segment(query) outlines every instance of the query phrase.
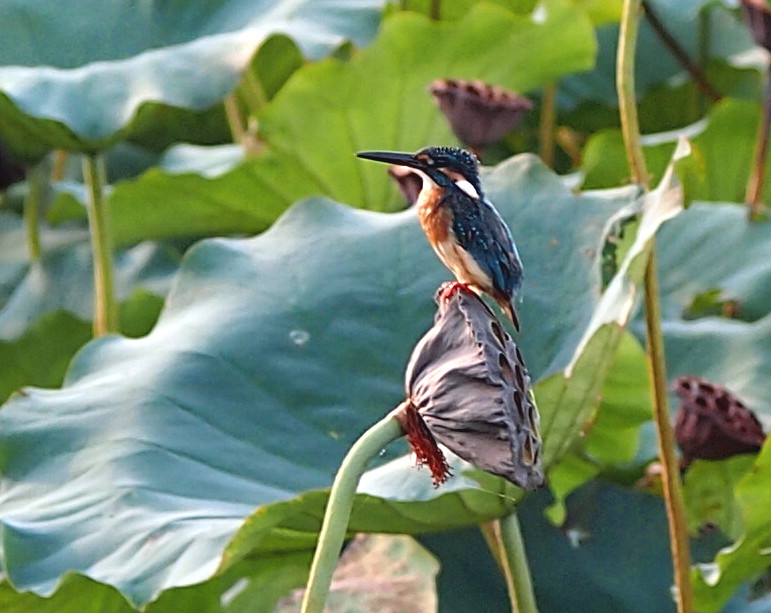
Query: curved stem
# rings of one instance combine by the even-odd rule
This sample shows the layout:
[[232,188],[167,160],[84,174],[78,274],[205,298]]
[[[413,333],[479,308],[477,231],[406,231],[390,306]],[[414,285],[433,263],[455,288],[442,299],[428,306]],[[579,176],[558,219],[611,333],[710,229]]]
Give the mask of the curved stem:
[[[690,556],[683,500],[667,398],[663,337],[660,324],[661,316],[657,275],[655,245],[652,245],[644,279],[645,308],[648,364],[653,384],[653,418],[656,427],[662,468],[662,482],[669,527],[670,545],[673,561],[676,605],[678,613],[690,613],[693,609],[693,595],[690,580]],[[635,45],[641,0],[624,0],[618,49],[617,80],[622,129],[633,180],[647,188],[649,180],[641,147],[635,100],[634,73]]]
[[24,217],[27,234],[28,248],[31,261],[38,261],[41,256],[41,247],[39,223],[40,210],[42,202],[44,174],[40,165],[31,168],[27,174],[27,186],[28,190],[24,203]]
[[510,513],[499,520],[500,537],[510,576],[507,577],[509,584],[509,594],[513,613],[538,613],[530,572],[516,510],[512,509]]
[[383,448],[403,435],[402,427],[393,414],[402,407],[398,407],[394,411],[370,428],[355,442],[341,464],[332,487],[311,568],[307,587],[302,604],[301,613],[322,613],[329,591],[333,573],[344,541],[358,483],[370,460],[379,454]]
[[105,179],[103,160],[98,154],[87,154],[84,158],[84,177],[88,190],[88,213],[94,269],[95,306],[93,330],[95,337],[118,331],[118,315],[113,276],[113,258],[106,206],[105,206],[103,190]]

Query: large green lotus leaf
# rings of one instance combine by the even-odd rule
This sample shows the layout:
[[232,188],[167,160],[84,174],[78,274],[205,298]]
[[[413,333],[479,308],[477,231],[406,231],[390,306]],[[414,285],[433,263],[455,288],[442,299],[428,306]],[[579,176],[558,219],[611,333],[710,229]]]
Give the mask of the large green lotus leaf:
[[4,43],[0,58],[0,116],[1,134],[7,146],[19,153],[34,157],[51,148],[78,149],[98,149],[130,131],[138,112],[146,104],[164,105],[167,113],[155,113],[161,127],[175,107],[199,112],[221,101],[236,85],[255,50],[269,36],[280,32],[292,38],[309,58],[320,58],[349,38],[363,45],[375,34],[383,0],[314,0],[310,1],[236,0],[144,3],[140,9],[131,1],[105,3],[93,0],[73,0],[65,10],[44,0],[11,0],[0,5],[0,20],[4,25]]
[[[27,236],[18,217],[8,214],[0,217],[0,266],[2,306],[0,313],[0,399],[5,400],[9,394],[23,386],[59,387],[70,360],[79,347],[90,338],[93,307],[93,275],[87,235],[84,231],[41,229],[43,256],[39,262],[30,263],[27,245]],[[178,266],[177,258],[168,250],[145,242],[117,255],[115,265],[122,329],[128,336],[140,336],[147,333],[156,319],[173,274]]]
[[[264,152],[246,159],[226,173],[213,176],[198,163],[172,171],[164,167],[151,169],[136,180],[116,184],[109,201],[114,239],[120,245],[147,238],[262,231],[285,209],[301,198],[320,194],[372,210],[396,210],[405,206],[390,183],[383,166],[355,159],[355,151],[374,148],[413,150],[431,144],[456,142],[449,128],[427,92],[427,84],[440,77],[476,78],[522,91],[532,90],[560,76],[590,67],[595,49],[592,26],[584,13],[565,0],[549,0],[542,21],[516,15],[500,8],[484,4],[475,6],[461,23],[438,23],[411,13],[396,13],[387,19],[376,41],[347,61],[333,58],[300,68],[258,117]],[[214,166],[219,166],[221,147],[211,151]],[[198,158],[205,161],[207,150],[202,148]]]
[[[714,107],[704,120],[676,131],[643,137],[645,159],[652,175],[655,179],[662,175],[680,135],[685,135],[691,140],[695,158],[683,176],[690,198],[709,201],[743,202],[757,141],[757,133],[761,112],[760,104],[737,100],[725,100]],[[622,136],[619,130],[608,130],[593,135],[586,145],[582,167],[585,174],[583,188],[609,187],[629,181],[629,168],[625,156]],[[766,163],[763,195],[767,200],[771,195],[771,159]]]
[[[746,209],[734,205],[695,203],[663,229],[658,242],[659,264],[661,283],[663,328],[666,343],[668,371],[671,378],[682,375],[696,375],[726,386],[757,412],[768,428],[771,423],[771,277],[771,222],[747,223]],[[738,319],[711,316],[685,320],[684,315],[696,297],[711,290],[718,290],[728,299],[736,300],[738,304]]]
[[[727,387],[755,411],[768,430],[771,423],[771,251],[771,225],[767,222],[747,223],[746,209],[734,205],[697,203],[662,230],[659,240],[659,267],[661,279],[663,325],[667,352],[667,365],[670,376],[696,375]],[[709,567],[697,582],[701,610],[718,610],[741,582],[769,563],[761,552],[762,542],[768,543],[769,527],[763,520],[768,514],[768,500],[757,492],[771,490],[767,461],[761,457],[749,476],[736,487],[703,471],[690,478],[690,489],[708,493],[722,505],[716,509],[729,532],[736,532],[736,522],[726,519],[734,495],[740,505],[745,530],[737,542],[719,555],[714,566]],[[684,318],[695,298],[716,290],[725,298],[738,303],[738,319],[708,316],[691,319]],[[704,499],[694,500],[696,514]],[[649,448],[648,457],[656,453]]]
[[549,520],[560,526],[565,520],[564,498],[577,487],[599,474],[607,467],[630,462],[638,451],[640,444],[640,426],[651,419],[650,384],[644,350],[630,332],[624,332],[600,394],[601,398],[596,418],[585,426],[585,435],[576,440],[566,457],[549,472],[549,486],[556,499],[548,511]]
[[739,480],[745,476],[754,462],[754,454],[742,454],[717,461],[697,460],[690,464],[683,478],[683,490],[689,531],[694,534],[706,526],[716,526],[726,535],[733,539],[739,538],[744,530],[739,505],[734,494],[734,487]]
[[[56,310],[43,314],[29,325],[22,335],[12,340],[0,340],[0,402],[4,402],[14,391],[26,386],[53,388],[61,386],[70,361],[78,349],[92,338],[92,324],[62,310]],[[128,337],[139,337],[147,334],[154,324],[163,305],[163,297],[138,288],[119,304],[119,318],[122,332]]]
[[[302,587],[307,579],[312,553],[308,550],[245,560],[209,581],[202,584],[168,590],[157,600],[149,604],[142,610],[146,613],[244,613],[273,613],[278,600],[286,595],[290,590]],[[70,573],[63,578],[55,593],[49,597],[42,597],[31,592],[19,593],[6,581],[0,583],[0,606],[5,613],[130,613],[135,610],[115,588],[96,582],[81,575]]]
[[698,609],[707,613],[718,612],[743,581],[768,568],[771,563],[771,517],[768,512],[771,504],[771,445],[767,442],[748,474],[735,486],[735,493],[745,531],[737,541],[719,552],[713,563],[700,565],[693,570],[693,577],[695,588],[695,603]]
[[[40,261],[30,263],[24,254],[26,272],[10,294],[0,314],[0,339],[12,340],[24,333],[30,323],[47,313],[60,310],[69,312],[83,320],[90,321],[93,317],[93,278],[91,248],[84,239],[76,242],[44,249],[44,255]],[[151,243],[142,243],[129,250],[118,252],[115,257],[115,281],[118,298],[122,301],[129,298],[138,285],[157,295],[165,295],[177,266],[176,257],[165,248]]]
[[32,385],[42,387],[58,387],[62,382],[69,362],[77,350],[91,338],[91,325],[64,311],[56,311],[42,316],[28,327],[20,337],[13,340],[0,340],[0,400],[4,401],[15,391],[25,386]]
[[[704,60],[711,58],[737,63],[741,57],[754,48],[754,44],[745,25],[722,3],[709,0],[697,0],[686,2],[678,0],[652,0],[651,4],[667,29],[692,58],[698,58],[705,54]],[[616,23],[598,28],[597,35],[599,48],[596,65],[591,71],[567,77],[560,82],[560,105],[565,110],[570,110],[582,105],[618,106],[615,75],[619,28]],[[687,73],[645,20],[641,20],[637,44],[635,72],[636,95],[641,96],[656,87],[679,80]],[[708,24],[708,41],[702,41],[700,37],[703,30],[696,25],[700,16],[702,12]]]
[[[672,577],[665,509],[660,497],[596,480],[581,488],[568,498],[568,523],[563,527],[556,527],[545,519],[544,512],[550,501],[545,491],[526,498],[518,507],[518,511],[539,611],[543,613],[585,613],[589,611],[601,613],[675,613],[670,589]],[[437,583],[441,613],[483,613],[508,610],[508,600],[503,581],[478,530],[469,529],[419,537],[420,542],[437,556],[443,566]],[[715,535],[691,540],[695,559],[711,557],[720,545]]]
[[[655,234],[664,222],[678,215],[683,205],[683,190],[675,175],[675,168],[691,151],[684,140],[679,146],[665,176],[657,188],[645,196],[643,211],[635,237],[597,306],[576,352],[563,373],[554,374],[542,382],[537,391],[541,409],[541,432],[544,439],[544,457],[548,468],[572,449],[579,434],[591,426],[604,382],[622,338],[625,327],[633,312]],[[630,412],[630,421],[634,424],[634,418]]]
[[[166,589],[202,581],[253,553],[312,547],[334,470],[354,438],[403,398],[403,369],[413,345],[430,324],[434,310],[433,292],[449,275],[434,256],[418,226],[414,209],[391,215],[360,211],[313,199],[293,208],[267,232],[253,239],[204,241],[188,252],[159,322],[149,335],[136,341],[112,336],[88,344],[73,362],[62,391],[28,390],[0,410],[3,544],[8,577],[20,588],[48,595],[64,571],[73,570],[119,588],[133,603],[144,603]],[[597,306],[601,290],[600,259],[605,237],[619,216],[637,207],[635,188],[575,196],[532,156],[521,156],[499,166],[485,177],[489,192],[514,229],[527,272],[520,345],[535,378],[561,371],[570,363]],[[356,503],[352,529],[416,532],[465,525],[502,515],[510,504],[497,481],[462,475],[437,491],[428,476],[403,462],[398,479],[379,473]],[[244,523],[225,560],[220,559],[228,542]],[[407,474],[422,485],[402,490]]]

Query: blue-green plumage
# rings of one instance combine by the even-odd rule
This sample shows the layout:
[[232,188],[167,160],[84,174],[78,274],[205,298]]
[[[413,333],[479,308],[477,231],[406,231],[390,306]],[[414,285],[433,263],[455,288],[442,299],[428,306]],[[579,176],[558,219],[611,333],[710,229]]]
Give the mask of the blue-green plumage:
[[365,152],[357,154],[362,158],[412,167],[423,176],[423,186],[417,202],[420,222],[432,246],[441,260],[450,268],[460,282],[478,291],[487,293],[498,302],[519,330],[519,323],[512,303],[522,285],[522,265],[511,232],[492,204],[485,198],[479,178],[476,158],[467,151],[452,147],[430,147],[413,154],[382,152]]

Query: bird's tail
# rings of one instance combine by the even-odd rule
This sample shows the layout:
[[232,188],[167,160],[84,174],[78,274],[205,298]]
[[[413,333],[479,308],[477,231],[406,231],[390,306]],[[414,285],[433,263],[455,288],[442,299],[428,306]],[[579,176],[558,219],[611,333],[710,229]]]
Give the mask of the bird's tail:
[[511,321],[516,331],[520,331],[520,326],[517,314],[512,301],[508,299],[501,302],[501,306],[507,316]]

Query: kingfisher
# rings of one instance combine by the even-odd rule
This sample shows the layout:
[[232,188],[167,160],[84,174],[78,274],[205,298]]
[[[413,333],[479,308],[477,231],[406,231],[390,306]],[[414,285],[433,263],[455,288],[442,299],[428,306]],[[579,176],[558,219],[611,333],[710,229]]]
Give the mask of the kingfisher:
[[438,146],[425,148],[415,153],[376,151],[358,152],[357,157],[411,168],[422,178],[422,187],[416,203],[420,223],[431,245],[441,261],[452,271],[458,282],[478,293],[487,293],[499,304],[518,331],[519,323],[513,302],[522,285],[523,273],[521,261],[510,230],[490,201],[484,196],[478,171],[479,165],[477,158],[470,152],[456,147]]

